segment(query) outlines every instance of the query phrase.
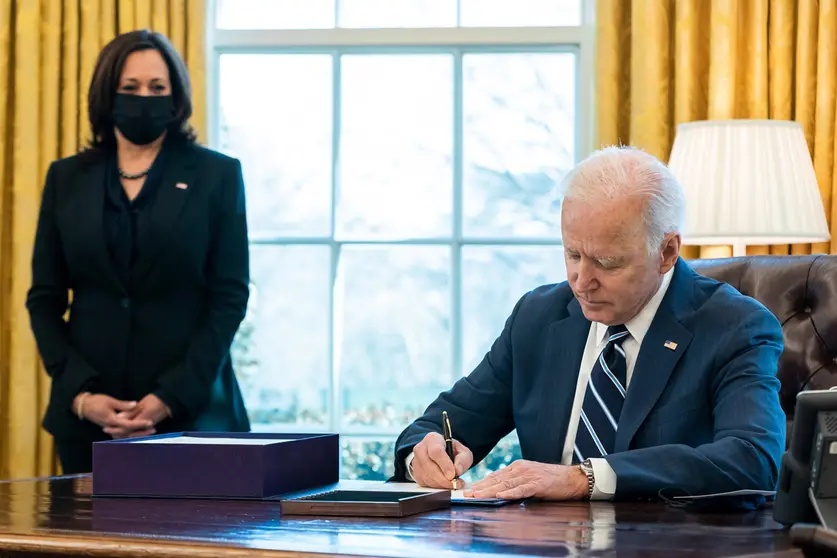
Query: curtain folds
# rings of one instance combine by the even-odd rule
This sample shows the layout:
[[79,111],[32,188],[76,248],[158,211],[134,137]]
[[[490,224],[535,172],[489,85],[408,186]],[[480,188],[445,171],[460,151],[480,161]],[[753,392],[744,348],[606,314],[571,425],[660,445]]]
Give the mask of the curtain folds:
[[[597,137],[599,145],[633,144],[667,161],[678,124],[699,119],[764,118],[800,121],[805,131],[831,230],[831,243],[747,247],[749,254],[780,254],[837,253],[837,175],[835,171],[837,108],[837,0],[597,0]],[[730,247],[683,247],[683,257],[730,257]]]
[[8,0],[0,4],[0,478],[22,478],[54,474],[57,468],[51,439],[39,424],[48,398],[49,380],[42,368],[24,304],[30,281],[30,258],[45,171],[52,160],[75,153],[88,141],[87,90],[99,50],[118,33],[149,27],[168,36],[186,61],[190,71],[195,109],[192,122],[201,138],[205,129],[205,55],[204,46],[205,0]]

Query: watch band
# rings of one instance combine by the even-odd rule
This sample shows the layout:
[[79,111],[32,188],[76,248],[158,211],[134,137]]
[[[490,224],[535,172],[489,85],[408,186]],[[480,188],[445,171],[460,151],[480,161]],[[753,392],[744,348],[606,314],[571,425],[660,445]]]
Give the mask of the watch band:
[[579,465],[580,470],[586,474],[588,486],[588,491],[586,499],[591,499],[594,491],[595,482],[594,471],[592,465],[592,463],[588,458],[581,463]]

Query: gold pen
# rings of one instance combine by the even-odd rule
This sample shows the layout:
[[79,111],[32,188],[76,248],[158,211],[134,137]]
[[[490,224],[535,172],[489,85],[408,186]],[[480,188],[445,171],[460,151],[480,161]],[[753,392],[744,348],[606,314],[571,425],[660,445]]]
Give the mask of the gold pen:
[[[453,440],[452,431],[449,418],[447,412],[443,410],[442,415],[444,436],[446,447],[446,452],[451,462],[455,464],[455,459],[453,445]],[[458,477],[455,472],[455,477],[451,480],[453,490],[456,490]]]

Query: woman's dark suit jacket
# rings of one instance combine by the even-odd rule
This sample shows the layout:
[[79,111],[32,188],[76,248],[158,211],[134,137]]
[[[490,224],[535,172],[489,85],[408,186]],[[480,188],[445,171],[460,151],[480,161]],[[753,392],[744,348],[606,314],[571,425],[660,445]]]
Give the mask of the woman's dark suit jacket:
[[[188,430],[247,431],[250,426],[230,359],[230,344],[245,314],[249,292],[248,238],[243,180],[239,161],[196,145],[184,143],[165,147],[153,202],[147,209],[145,234],[137,235],[136,254],[129,276],[118,272],[107,246],[105,212],[109,173],[114,166],[106,155],[91,151],[53,162],[47,173],[32,259],[32,284],[27,300],[31,326],[46,369],[52,380],[51,396],[42,425],[58,439],[107,439],[98,425],[77,419],[71,405],[77,393],[90,388],[123,400],[138,400],[152,392],[172,410],[172,417],[157,425],[157,432]],[[68,290],[72,291],[68,318]]]

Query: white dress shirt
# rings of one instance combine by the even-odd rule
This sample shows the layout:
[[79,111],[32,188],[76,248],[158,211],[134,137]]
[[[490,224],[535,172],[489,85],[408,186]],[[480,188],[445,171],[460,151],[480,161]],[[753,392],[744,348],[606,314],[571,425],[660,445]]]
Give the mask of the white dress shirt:
[[[561,464],[572,465],[573,449],[582,407],[592,369],[605,345],[605,337],[608,326],[592,321],[579,370],[576,391],[563,450]],[[626,381],[626,389],[629,389],[634,366],[643,340],[651,324],[670,283],[675,268],[671,268],[664,276],[659,289],[638,314],[624,325],[630,334],[622,344],[626,357],[627,370]],[[591,462],[594,470],[595,484],[591,499],[600,500],[612,499],[616,491],[616,474],[604,458],[592,458]],[[414,456],[412,451],[405,460],[408,480],[412,480],[411,465]]]
[[[583,403],[591,373],[598,358],[606,343],[606,334],[608,326],[594,321],[590,328],[579,371],[575,396],[568,426],[567,435],[562,455],[562,464],[569,466],[572,462],[574,444]],[[621,345],[625,352],[627,368],[626,379],[626,390],[629,389],[634,367],[642,341],[650,326],[669,285],[674,267],[664,277],[659,289],[638,314],[624,325],[630,334]],[[616,475],[604,458],[592,458],[591,462],[594,470],[595,485],[591,499],[611,499],[616,491]]]

